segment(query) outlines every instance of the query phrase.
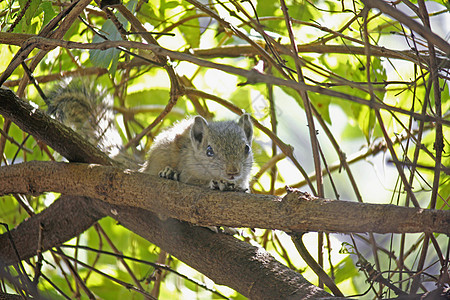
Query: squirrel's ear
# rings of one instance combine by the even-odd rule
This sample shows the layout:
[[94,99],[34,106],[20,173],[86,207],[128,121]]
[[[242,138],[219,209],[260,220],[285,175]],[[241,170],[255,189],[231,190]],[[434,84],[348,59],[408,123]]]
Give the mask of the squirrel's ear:
[[200,116],[196,116],[194,119],[194,122],[191,129],[191,140],[193,145],[196,150],[202,142],[205,134],[205,128],[206,128],[208,124],[207,122],[204,118]]
[[253,135],[253,126],[251,120],[250,114],[246,113],[240,117],[238,121],[238,125],[243,129],[247,139],[248,143],[251,144]]

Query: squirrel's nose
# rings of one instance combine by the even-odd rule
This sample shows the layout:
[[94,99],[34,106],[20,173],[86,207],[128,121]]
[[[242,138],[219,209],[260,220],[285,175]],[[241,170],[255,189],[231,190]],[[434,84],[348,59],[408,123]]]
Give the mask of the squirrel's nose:
[[240,173],[239,169],[235,166],[228,166],[226,170],[226,172],[227,176],[231,179],[235,179],[233,178]]

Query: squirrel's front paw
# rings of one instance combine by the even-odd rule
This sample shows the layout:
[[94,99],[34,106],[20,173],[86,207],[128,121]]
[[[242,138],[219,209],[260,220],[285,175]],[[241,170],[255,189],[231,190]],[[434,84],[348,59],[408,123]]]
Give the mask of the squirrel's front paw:
[[221,191],[234,191],[236,190],[236,186],[234,183],[225,181],[223,180],[213,180],[215,179],[211,180],[209,185],[210,189],[216,190],[217,189]]
[[158,173],[159,177],[173,180],[178,181],[179,181],[180,173],[177,172],[169,166],[166,166],[163,170]]

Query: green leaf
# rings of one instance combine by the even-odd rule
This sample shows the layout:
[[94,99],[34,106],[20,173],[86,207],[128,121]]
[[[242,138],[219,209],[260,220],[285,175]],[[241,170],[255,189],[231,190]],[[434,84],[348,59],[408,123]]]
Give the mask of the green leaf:
[[[189,20],[189,21],[178,27],[187,43],[189,48],[198,48],[200,44],[200,35],[201,37],[199,18],[193,18]],[[197,12],[194,10],[186,10],[185,14],[180,18],[183,19],[188,18],[191,16],[195,15]]]
[[274,16],[280,9],[279,1],[277,0],[266,0],[264,1],[258,1],[256,5],[256,10],[258,14],[259,17],[268,16]]
[[[115,48],[112,48],[104,50],[99,50],[95,49],[89,51],[91,63],[95,66],[104,68],[108,68],[110,74],[114,74],[117,69],[117,67],[121,51]],[[101,32],[105,35],[107,39],[112,41],[116,41],[123,40],[119,32],[114,24],[111,20],[106,20],[103,25]],[[128,21],[120,14],[116,14],[119,21],[126,30],[129,26]],[[132,0],[127,3],[126,7],[132,12],[134,12],[137,4],[137,0]],[[95,43],[102,42],[106,39],[98,35],[94,35],[92,42]]]
[[13,32],[24,33],[33,33],[37,32],[32,28],[36,28],[36,25],[32,26],[32,19],[40,13],[39,8],[41,1],[42,0],[31,0],[28,7],[26,7],[27,1],[28,0],[19,0],[20,8],[21,8],[19,12],[16,16],[16,18],[20,15],[25,8],[26,8],[25,14],[24,14],[22,18],[14,29]]
[[[449,90],[447,86],[449,82],[443,79],[439,79],[439,86],[443,88],[438,89],[440,90],[441,108],[442,112],[445,114],[449,108],[450,106],[450,99]],[[429,105],[434,108],[435,106],[435,99],[436,101],[434,88],[432,88],[431,87],[429,99],[430,97],[430,103]]]
[[337,1],[333,1],[325,0],[324,3],[327,4],[330,11],[335,11],[341,8],[338,6],[338,2]]
[[362,137],[362,133],[358,126],[357,127],[355,122],[348,122],[341,135],[341,139],[344,140],[353,140],[358,139]]
[[260,167],[262,167],[270,158],[269,156],[264,149],[259,143],[255,142],[254,142],[252,146],[252,151],[254,158],[254,162]]
[[165,2],[164,8],[167,9],[172,9],[178,7],[180,5],[179,1],[167,1],[169,2]]
[[[114,73],[116,69],[120,53],[120,50],[113,48],[103,50],[99,50],[95,49],[89,51],[90,55],[90,60],[93,65],[97,67],[106,68],[110,68],[111,73]],[[102,33],[105,34],[108,39],[113,41],[122,40],[121,36],[120,34],[111,20],[106,20],[102,27]],[[105,39],[98,35],[94,35],[92,42],[97,43],[105,41]]]
[[128,107],[132,107],[151,104],[153,105],[157,104],[166,105],[170,97],[170,91],[167,89],[149,89],[141,91],[127,94],[126,103]]
[[252,100],[250,96],[250,92],[248,89],[244,88],[239,88],[235,90],[235,92],[231,95],[230,99],[235,105],[248,112],[252,112]]
[[[382,64],[382,60],[378,57],[372,57],[371,68],[371,81],[374,82],[382,82],[386,81],[387,77],[386,70]],[[379,99],[383,100],[386,93],[386,90],[378,85],[376,85],[374,90],[375,94]]]
[[280,7],[279,1],[275,0],[266,0],[264,1],[258,1],[256,5],[256,10],[259,18],[260,17],[277,16],[282,18],[280,18],[276,20],[266,21],[265,20],[264,25],[268,30],[272,30],[277,31],[282,30],[285,28],[284,24],[285,24],[283,19],[282,16],[283,16]]
[[[16,199],[11,196],[5,195],[0,198],[0,218],[1,222],[8,224],[18,224],[22,221],[26,219],[28,215],[25,210],[21,209],[18,204]],[[5,227],[1,226],[0,233],[6,232]],[[8,228],[12,231],[14,225]]]
[[299,5],[299,4],[295,2],[291,5],[287,5],[289,16],[294,19],[298,20],[309,21],[317,19],[321,14],[305,1],[303,5]]
[[367,140],[370,144],[371,137],[372,138],[375,125],[375,114],[374,110],[373,110],[367,106],[356,104],[352,106],[354,114],[356,118],[359,125],[359,127],[362,131]]
[[172,9],[176,8],[181,5],[181,1],[172,1],[160,0],[158,5],[157,1],[154,0],[152,1],[156,8],[158,6],[159,18],[164,19],[166,19],[166,11]]
[[40,6],[40,8],[44,13],[43,23],[42,26],[45,26],[50,20],[54,18],[57,14],[54,10],[51,2],[47,1],[43,1]]
[[358,270],[355,266],[353,261],[350,256],[351,255],[347,255],[341,262],[340,261],[336,267],[335,265],[335,283],[338,284],[350,278],[356,277],[358,274]]
[[[439,187],[439,195],[450,195],[450,177],[449,175],[444,173],[445,172],[441,172],[440,182]],[[441,207],[445,210],[449,210],[449,207],[440,196],[437,199],[437,203],[436,207]],[[443,164],[443,165],[448,166],[450,166],[450,159],[444,159]]]
[[144,22],[144,21],[155,26],[160,23],[159,22],[160,17],[156,14],[158,5],[151,2],[157,2],[155,1],[149,0],[146,4],[141,6],[139,12],[142,16],[143,16],[141,21]]

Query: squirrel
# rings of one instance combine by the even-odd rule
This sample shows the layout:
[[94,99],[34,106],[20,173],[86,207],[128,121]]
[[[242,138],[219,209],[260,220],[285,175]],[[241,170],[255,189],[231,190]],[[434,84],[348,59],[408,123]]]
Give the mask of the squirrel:
[[[245,113],[236,121],[225,121],[207,122],[202,116],[196,116],[179,122],[157,135],[149,151],[148,156],[141,171],[164,178],[223,191],[247,191],[249,187],[249,181],[253,160],[251,148],[253,133],[253,127],[249,113]],[[120,137],[114,123],[112,107],[112,98],[103,90],[97,87],[93,81],[88,82],[77,78],[70,81],[62,82],[44,99],[48,108],[48,113],[86,138],[114,158],[119,157],[121,162],[126,161],[120,151]]]
[[251,148],[253,129],[249,114],[243,114],[237,122],[229,121],[207,122],[202,116],[196,116],[178,123],[158,135],[149,151],[149,156],[143,168],[143,172],[193,185],[205,186],[211,189],[243,191],[247,191],[249,187],[249,180],[253,159]]
[[[140,171],[168,179],[176,180],[188,184],[196,185],[224,191],[248,191],[250,175],[253,162],[251,147],[253,135],[253,127],[249,113],[245,113],[236,121],[224,121],[208,122],[201,115],[180,121],[156,136],[148,153],[148,157]],[[108,153],[111,157],[118,160],[128,166],[135,168],[137,164],[120,150],[120,137],[114,123],[112,107],[112,97],[91,83],[79,80],[73,80],[61,84],[51,92],[45,100],[48,108],[48,113],[86,138],[92,143]],[[233,235],[239,233],[234,228],[223,227],[222,231],[226,234]],[[214,226],[206,226],[216,234],[220,229]],[[159,217],[165,220],[165,215]]]
[[[253,159],[251,147],[253,135],[253,127],[250,115],[244,112],[237,121],[220,121],[208,122],[201,115],[180,121],[156,136],[148,153],[148,157],[140,171],[164,178],[223,191],[236,191],[247,192],[249,188],[249,182]],[[113,158],[132,168],[136,168],[136,162],[120,150],[120,136],[114,124],[114,118],[112,108],[112,98],[104,91],[95,86],[92,82],[73,79],[69,82],[63,82],[49,94],[45,101],[48,108],[48,113],[83,136],[89,141],[108,153]],[[232,235],[239,232],[232,228],[223,227],[223,232]],[[219,232],[219,228],[214,226],[207,226],[211,231]]]

